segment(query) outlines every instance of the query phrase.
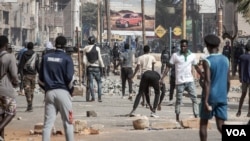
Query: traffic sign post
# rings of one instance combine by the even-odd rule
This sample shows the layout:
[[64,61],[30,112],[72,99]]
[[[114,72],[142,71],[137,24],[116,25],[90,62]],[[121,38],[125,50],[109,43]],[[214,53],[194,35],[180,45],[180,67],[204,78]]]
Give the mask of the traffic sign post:
[[167,31],[165,28],[160,25],[155,29],[155,31],[156,35],[160,38],[164,36]]
[[169,27],[169,50],[171,55],[171,50],[172,46],[171,48],[172,36],[172,27]]

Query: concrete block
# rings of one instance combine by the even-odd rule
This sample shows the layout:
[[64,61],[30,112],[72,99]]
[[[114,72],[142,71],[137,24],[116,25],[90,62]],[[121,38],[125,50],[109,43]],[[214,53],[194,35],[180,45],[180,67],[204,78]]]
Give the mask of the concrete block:
[[95,134],[99,134],[99,130],[94,129],[90,128],[86,128],[81,132],[79,133],[81,134],[88,135],[92,134],[91,135]]
[[88,111],[86,112],[87,116],[88,117],[97,117],[97,113],[94,111]]
[[[192,128],[199,129],[200,125],[199,127],[200,123],[200,119],[198,118],[188,118],[190,119],[185,119],[181,120],[181,125],[185,128]],[[209,121],[208,124],[208,129],[211,129],[211,125]]]
[[34,126],[34,134],[42,134],[43,127],[43,123],[36,123]]
[[86,91],[86,87],[84,86],[74,86],[74,89],[73,96],[84,96],[84,95]]
[[149,127],[149,122],[148,118],[142,117],[133,121],[133,126],[135,130],[142,130]]
[[79,133],[82,132],[86,127],[87,129],[87,121],[85,120],[75,120],[74,125],[74,131],[75,133]]
[[160,122],[155,122],[151,123],[151,128],[154,129],[173,129],[180,128],[180,124],[179,123],[175,121],[169,120],[170,121]]
[[92,126],[91,124],[91,129],[100,130],[101,130],[105,127],[104,126],[103,124],[93,124]]

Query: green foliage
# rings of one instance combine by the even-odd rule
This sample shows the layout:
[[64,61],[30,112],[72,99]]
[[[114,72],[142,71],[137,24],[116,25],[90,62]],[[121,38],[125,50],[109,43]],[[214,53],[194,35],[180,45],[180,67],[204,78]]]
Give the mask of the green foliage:
[[250,0],[227,0],[227,2],[232,2],[236,4],[238,4],[237,9],[238,12],[243,14],[243,16],[249,24],[250,22]]
[[[86,4],[85,2],[82,6],[82,21],[83,25],[85,24],[90,25],[95,31],[97,28],[97,21],[98,5],[94,3],[88,2]],[[104,12],[104,8],[102,8],[102,13],[104,13],[103,10]]]

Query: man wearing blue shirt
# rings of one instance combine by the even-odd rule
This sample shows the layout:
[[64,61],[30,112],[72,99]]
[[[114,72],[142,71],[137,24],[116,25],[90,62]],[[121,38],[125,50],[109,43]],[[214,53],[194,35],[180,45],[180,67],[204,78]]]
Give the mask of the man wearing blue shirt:
[[64,48],[66,44],[66,38],[62,36],[56,37],[55,44],[56,49],[54,52],[50,53],[44,55],[41,62],[41,66],[39,76],[39,84],[45,91],[45,107],[44,124],[42,137],[42,141],[50,141],[50,137],[52,128],[56,119],[57,112],[60,112],[62,121],[64,128],[65,133],[66,141],[74,141],[73,124],[73,114],[72,103],[71,99],[73,91],[73,83],[74,67],[73,62],[71,57],[64,52]]

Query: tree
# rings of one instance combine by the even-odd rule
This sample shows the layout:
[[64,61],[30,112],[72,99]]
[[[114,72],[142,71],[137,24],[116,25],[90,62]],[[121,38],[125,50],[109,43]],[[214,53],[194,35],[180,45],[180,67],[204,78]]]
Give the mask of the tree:
[[243,14],[243,16],[246,20],[246,23],[247,21],[250,25],[250,0],[227,0],[228,2],[232,2],[236,4],[238,4],[237,9],[238,12]]

